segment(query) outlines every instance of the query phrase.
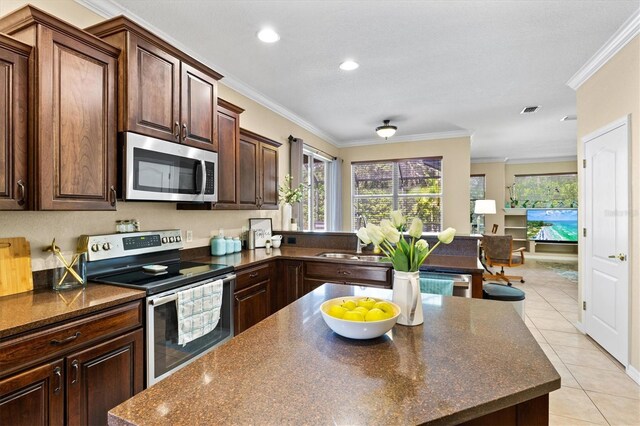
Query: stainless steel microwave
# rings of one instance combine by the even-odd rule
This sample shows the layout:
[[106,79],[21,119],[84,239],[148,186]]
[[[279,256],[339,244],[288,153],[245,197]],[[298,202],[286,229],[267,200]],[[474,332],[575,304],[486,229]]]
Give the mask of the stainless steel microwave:
[[130,200],[186,202],[217,202],[218,183],[217,178],[217,153],[128,132],[122,135],[123,141],[124,165],[122,179],[124,200]]

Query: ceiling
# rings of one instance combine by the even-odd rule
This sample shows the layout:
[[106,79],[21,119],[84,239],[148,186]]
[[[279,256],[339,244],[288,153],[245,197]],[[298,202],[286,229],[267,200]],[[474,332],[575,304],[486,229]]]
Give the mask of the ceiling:
[[[381,0],[355,1],[99,0],[75,0],[108,14],[124,13],[146,25],[224,75],[223,83],[292,118],[336,146],[360,145],[380,142],[373,129],[389,118],[399,131],[388,141],[423,140],[445,136],[472,135],[472,159],[503,158],[518,160],[576,156],[576,121],[559,121],[563,116],[576,114],[575,92],[565,84],[640,6],[640,0],[599,0],[391,1]],[[274,28],[282,37],[276,44],[263,44],[255,36],[264,25]],[[353,72],[341,71],[337,66],[348,57],[361,65]],[[542,105],[537,113],[521,116],[523,106]]]

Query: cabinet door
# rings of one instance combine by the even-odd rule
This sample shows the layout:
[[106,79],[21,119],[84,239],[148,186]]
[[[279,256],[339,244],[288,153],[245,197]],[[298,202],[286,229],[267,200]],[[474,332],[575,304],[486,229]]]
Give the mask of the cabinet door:
[[303,285],[303,262],[294,260],[283,260],[281,264],[281,269],[280,278],[277,283],[278,287],[277,290],[276,303],[274,311],[281,309],[304,295],[305,293]]
[[237,204],[239,190],[237,190],[238,174],[239,136],[239,116],[235,112],[218,105],[218,204],[221,205],[227,204],[232,206]]
[[213,78],[185,63],[181,63],[181,114],[182,118],[181,131],[181,140],[184,144],[212,151],[218,151],[217,116],[217,81]]
[[278,209],[278,153],[277,148],[267,144],[261,143],[260,148],[260,173],[261,171],[260,179],[261,193],[259,196],[259,208],[264,209]]
[[128,58],[128,105],[127,130],[146,135],[170,141],[178,141],[180,134],[180,61],[154,44],[150,43],[130,32]]
[[236,335],[244,331],[269,316],[271,311],[271,284],[270,280],[266,280],[245,289],[235,292],[234,315],[234,327]]
[[48,363],[9,377],[0,381],[0,425],[23,425],[27,426],[42,425],[59,425],[64,423],[64,395],[63,364],[62,359],[54,362]]
[[241,134],[239,146],[239,207],[254,208],[258,205],[259,189],[258,185],[259,181],[258,173],[259,159],[258,161],[259,151],[259,142],[253,140],[242,136]]
[[37,138],[36,167],[38,171],[37,192],[37,208],[43,210],[115,210],[116,160],[116,58],[62,33],[54,32],[43,27],[40,31],[39,62],[39,94],[38,118],[39,128]]
[[28,92],[27,88],[28,78],[28,57],[24,56],[2,47],[2,39],[0,35],[0,119],[3,124],[0,128],[0,210],[17,210],[26,208],[27,160],[27,124]]
[[109,410],[143,390],[143,331],[141,329],[70,355],[66,358],[67,404],[67,425],[98,425],[107,424],[107,414]]

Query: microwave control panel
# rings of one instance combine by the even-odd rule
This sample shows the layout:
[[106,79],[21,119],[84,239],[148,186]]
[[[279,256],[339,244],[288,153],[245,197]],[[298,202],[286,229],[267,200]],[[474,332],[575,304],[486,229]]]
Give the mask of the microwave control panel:
[[213,163],[207,162],[206,165],[206,179],[205,194],[214,194],[215,192],[215,166]]

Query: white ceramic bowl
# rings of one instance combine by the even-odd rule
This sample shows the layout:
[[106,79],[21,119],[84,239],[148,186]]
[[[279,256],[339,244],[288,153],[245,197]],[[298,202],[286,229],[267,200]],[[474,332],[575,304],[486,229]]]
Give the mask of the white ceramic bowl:
[[279,248],[281,245],[281,239],[275,239],[273,240],[272,241],[272,247],[275,248]]
[[347,300],[354,300],[356,301],[364,297],[359,297],[343,297],[331,299],[324,302],[320,308],[322,316],[326,324],[336,333],[347,338],[358,339],[372,339],[381,336],[389,331],[395,325],[400,314],[400,307],[389,300],[373,298],[377,301],[386,301],[394,307],[394,316],[388,319],[366,322],[352,321],[336,318],[327,314],[328,310],[332,305],[341,304]]

